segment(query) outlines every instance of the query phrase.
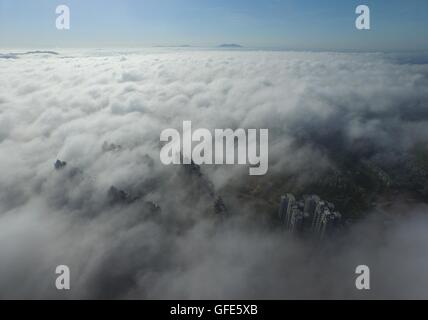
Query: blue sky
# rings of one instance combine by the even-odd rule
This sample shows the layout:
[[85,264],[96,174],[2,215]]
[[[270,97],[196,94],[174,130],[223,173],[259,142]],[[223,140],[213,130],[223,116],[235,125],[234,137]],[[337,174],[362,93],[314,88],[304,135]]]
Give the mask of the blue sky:
[[[390,51],[401,51],[428,50],[428,0],[55,0],[0,0],[0,47],[6,48],[23,47],[47,48],[57,47],[138,47],[160,45],[176,45],[213,46],[223,43],[238,43],[248,47],[270,47],[290,49]],[[358,31],[355,27],[355,7],[360,4],[368,4],[371,10],[371,31]],[[55,27],[55,7],[60,4],[69,5],[71,12],[71,31],[58,31]]]

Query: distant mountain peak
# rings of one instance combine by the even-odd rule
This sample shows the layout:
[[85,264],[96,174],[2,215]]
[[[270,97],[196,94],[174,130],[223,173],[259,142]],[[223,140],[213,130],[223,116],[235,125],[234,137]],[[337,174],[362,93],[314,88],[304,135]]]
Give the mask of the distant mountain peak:
[[242,46],[241,45],[232,43],[233,44],[223,44],[219,45],[219,47],[224,48],[242,48]]

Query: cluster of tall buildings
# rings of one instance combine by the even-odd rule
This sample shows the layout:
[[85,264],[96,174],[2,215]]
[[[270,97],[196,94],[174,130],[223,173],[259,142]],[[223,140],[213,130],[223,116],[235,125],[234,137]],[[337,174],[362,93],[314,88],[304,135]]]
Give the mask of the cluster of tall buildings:
[[304,196],[302,200],[297,200],[293,194],[287,194],[281,197],[281,200],[279,212],[279,217],[287,230],[291,232],[309,232],[317,237],[322,238],[336,228],[341,220],[341,214],[335,210],[334,204],[323,200],[316,195],[310,195]]

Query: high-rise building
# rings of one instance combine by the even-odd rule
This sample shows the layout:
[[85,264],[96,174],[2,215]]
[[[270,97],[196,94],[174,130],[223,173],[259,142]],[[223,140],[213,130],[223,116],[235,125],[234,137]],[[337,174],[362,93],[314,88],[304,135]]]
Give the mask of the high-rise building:
[[318,238],[322,238],[336,227],[341,218],[340,213],[334,211],[334,204],[324,201],[320,201],[315,211],[315,214],[313,222],[313,226],[312,231],[320,237]]
[[281,201],[279,213],[279,217],[286,229],[291,232],[296,232],[305,231],[310,232],[319,238],[322,238],[337,226],[341,218],[340,213],[336,212],[334,204],[322,200],[316,195],[304,196],[304,201],[297,201],[293,194],[287,194],[281,197]]
[[337,225],[341,218],[341,214],[337,212],[333,211],[327,210],[324,215],[323,215],[320,223],[319,230],[318,234],[320,238],[323,238],[334,230],[337,226]]
[[302,228],[304,217],[303,211],[301,209],[298,205],[293,205],[292,209],[291,210],[289,222],[287,226],[286,226],[288,231],[293,232],[297,232],[302,230]]
[[318,202],[315,208],[314,213],[312,218],[311,229],[313,232],[317,232],[319,224],[321,220],[322,215],[324,211],[325,206],[325,202],[321,200],[321,201]]
[[304,216],[304,222],[303,227],[305,230],[309,230],[312,228],[312,224],[315,216],[315,211],[318,205],[318,203],[322,200],[316,195],[307,195],[305,196],[304,197],[304,210],[303,208]]
[[287,226],[289,225],[289,219],[290,221],[292,207],[295,203],[295,196],[289,193],[284,196],[281,197],[281,200],[279,212],[279,217],[283,224]]

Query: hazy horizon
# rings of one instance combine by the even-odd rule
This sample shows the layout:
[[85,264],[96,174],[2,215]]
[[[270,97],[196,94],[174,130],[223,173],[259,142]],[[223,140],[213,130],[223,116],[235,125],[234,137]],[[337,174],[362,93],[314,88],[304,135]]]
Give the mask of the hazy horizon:
[[[34,2],[19,0],[0,0],[0,48],[48,48],[52,47],[89,48],[172,46],[188,45],[198,47],[211,47],[226,43],[236,43],[248,48],[279,48],[285,50],[350,51],[428,51],[428,44],[424,30],[428,30],[428,2],[420,0],[403,3],[403,1],[369,0],[363,2],[370,7],[371,19],[371,29],[366,31],[356,30],[355,25],[355,9],[362,1],[348,1],[330,0],[322,3],[311,0],[298,1],[292,0],[253,1],[249,2],[239,0],[231,2],[223,0],[198,1],[192,0],[150,0],[138,1],[134,0],[105,2],[97,0],[91,2],[76,0],[61,1],[45,0]],[[55,8],[60,4],[66,4],[71,10],[71,30],[60,31],[55,28]]]

